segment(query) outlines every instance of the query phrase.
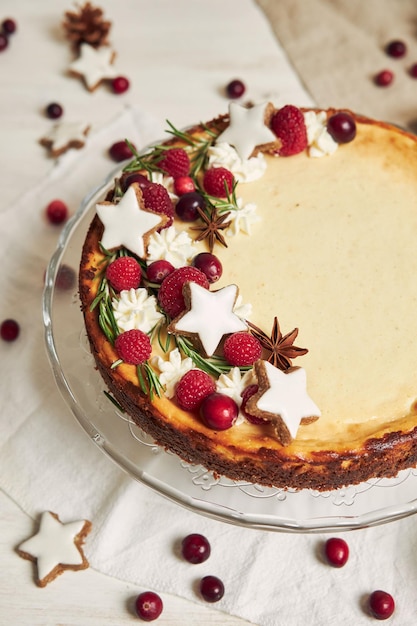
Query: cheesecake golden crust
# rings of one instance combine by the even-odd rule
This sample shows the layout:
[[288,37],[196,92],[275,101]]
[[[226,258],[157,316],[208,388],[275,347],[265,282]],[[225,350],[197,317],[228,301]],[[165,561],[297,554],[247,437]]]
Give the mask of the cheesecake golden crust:
[[[417,139],[399,129],[350,113],[357,125],[357,138],[348,145],[340,145],[336,153],[316,160],[305,153],[289,157],[265,156],[268,170],[263,178],[253,183],[238,184],[237,189],[249,203],[258,199],[264,212],[260,224],[255,224],[251,236],[239,235],[228,240],[228,248],[215,249],[224,264],[223,284],[235,282],[254,309],[252,322],[267,331],[277,313],[286,330],[300,327],[300,343],[310,351],[296,362],[307,370],[309,390],[323,413],[317,421],[301,420],[296,436],[281,444],[272,424],[254,424],[246,421],[223,432],[206,427],[197,412],[183,411],[173,398],[155,394],[152,399],[142,390],[135,367],[124,362],[114,367],[119,358],[113,345],[100,326],[96,300],[108,258],[100,246],[104,226],[96,215],[85,238],[80,267],[79,288],[87,335],[99,371],[112,395],[138,426],[154,438],[157,443],[188,462],[203,465],[216,474],[236,480],[286,488],[328,490],[378,477],[390,477],[417,464],[417,413],[413,377],[413,326],[412,303],[417,300],[417,293],[410,280],[415,264],[412,242],[417,225],[410,205],[417,206],[417,183],[413,174],[417,161]],[[207,124],[196,126],[187,132],[194,137],[206,136],[207,128],[217,135],[228,125],[228,116],[223,116]],[[368,294],[379,272],[387,287]],[[165,145],[185,146],[177,136]],[[107,201],[114,200],[114,190],[109,191]],[[122,185],[129,172],[124,172],[120,178]],[[261,248],[269,249],[262,259]],[[276,269],[267,275],[269,264]],[[404,225],[396,231],[398,219]],[[254,267],[254,279],[247,278]]]

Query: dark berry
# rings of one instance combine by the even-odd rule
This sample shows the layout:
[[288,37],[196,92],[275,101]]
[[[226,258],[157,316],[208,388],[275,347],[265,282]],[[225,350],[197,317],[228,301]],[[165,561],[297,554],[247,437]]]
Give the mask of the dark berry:
[[195,192],[191,192],[185,194],[180,197],[175,207],[175,211],[180,220],[187,222],[191,222],[196,220],[199,216],[198,212],[198,208],[204,210],[206,204],[204,198],[199,193]]
[[174,266],[166,260],[162,260],[153,261],[147,268],[146,272],[148,281],[152,283],[161,284],[164,279],[175,270]]
[[347,543],[343,539],[339,538],[331,538],[326,541],[325,546],[325,555],[327,560],[329,564],[335,567],[341,567],[345,565],[348,559],[349,555],[349,548]]
[[407,49],[406,45],[403,41],[395,40],[388,43],[385,49],[386,53],[391,57],[398,58],[405,56]]
[[113,92],[117,94],[121,94],[125,92],[129,89],[130,84],[128,79],[127,78],[122,76],[118,76],[112,80],[112,86]]
[[369,598],[369,608],[372,615],[374,617],[377,619],[382,620],[388,619],[393,614],[395,607],[395,603],[393,597],[388,593],[381,590],[377,590],[372,592]]
[[47,219],[53,224],[57,225],[61,224],[67,220],[68,214],[68,208],[66,204],[61,200],[57,199],[52,201],[47,205],[46,210]]
[[2,33],[0,33],[0,52],[4,51],[8,46],[8,39],[6,35]]
[[224,585],[222,581],[215,576],[209,575],[202,578],[200,582],[200,592],[204,600],[213,603],[219,601],[223,597],[224,593]]
[[76,271],[67,265],[64,264],[59,267],[56,277],[55,284],[58,290],[65,291],[72,289],[76,284]]
[[181,551],[184,559],[190,563],[195,564],[199,564],[205,561],[209,558],[211,551],[210,544],[206,537],[197,533],[193,533],[184,538],[181,545]]
[[16,21],[10,18],[6,18],[2,23],[2,29],[3,31],[7,36],[12,34],[16,31],[17,27]]
[[147,591],[138,595],[135,602],[135,607],[137,615],[144,621],[153,621],[157,619],[161,614],[163,609],[163,604],[162,600],[159,595],[151,591]]
[[122,185],[123,191],[126,191],[131,184],[137,183],[141,189],[149,185],[151,181],[142,174],[138,173],[131,173],[123,179]]
[[48,104],[45,110],[47,116],[51,119],[56,119],[60,118],[63,114],[63,107],[58,103],[55,102]]
[[356,135],[356,124],[352,116],[344,112],[339,112],[330,117],[327,123],[327,130],[334,140],[338,143],[347,143],[353,140]]
[[114,161],[119,162],[132,158],[132,152],[129,146],[126,141],[118,141],[111,145],[109,149],[109,155]]
[[394,75],[392,71],[387,69],[381,71],[376,75],[374,80],[375,80],[376,85],[383,87],[389,86],[393,81],[394,77]]
[[11,342],[17,339],[20,332],[20,327],[18,323],[13,319],[6,319],[1,323],[0,330],[0,335],[3,340],[7,342]]
[[200,413],[204,423],[210,428],[214,430],[225,430],[230,428],[236,420],[239,410],[235,401],[230,397],[214,391],[204,398],[200,408]]
[[417,63],[415,63],[410,67],[409,72],[410,76],[413,78],[417,78]]
[[207,277],[210,283],[213,283],[219,280],[222,274],[223,269],[220,260],[214,254],[207,252],[202,252],[195,256],[192,261],[192,265],[204,273]]
[[235,79],[230,82],[226,87],[226,93],[229,98],[234,99],[240,98],[245,92],[245,87],[244,83],[240,80],[239,79]]

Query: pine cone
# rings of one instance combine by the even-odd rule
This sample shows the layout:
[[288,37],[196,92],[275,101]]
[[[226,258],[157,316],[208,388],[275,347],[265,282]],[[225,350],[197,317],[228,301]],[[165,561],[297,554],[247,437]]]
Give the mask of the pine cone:
[[101,8],[92,6],[90,2],[88,2],[82,6],[76,5],[80,11],[76,12],[66,11],[63,26],[67,38],[71,43],[75,51],[77,52],[82,43],[86,43],[96,48],[108,44],[108,36],[111,26],[111,22],[103,19],[103,11]]

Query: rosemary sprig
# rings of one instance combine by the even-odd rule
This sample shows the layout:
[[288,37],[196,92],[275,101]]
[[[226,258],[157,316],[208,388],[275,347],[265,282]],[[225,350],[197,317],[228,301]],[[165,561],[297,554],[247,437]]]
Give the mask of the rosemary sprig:
[[148,174],[151,181],[152,179],[152,172],[162,172],[161,168],[158,167],[158,162],[163,158],[163,150],[168,149],[164,146],[154,146],[151,150],[141,155],[134,146],[127,139],[126,142],[135,158],[123,168],[123,172],[129,173],[140,170],[145,170]]
[[219,214],[232,211],[236,212],[240,210],[238,205],[236,193],[236,189],[239,181],[234,181],[233,187],[230,193],[225,182],[226,198],[217,198],[203,193],[207,203],[215,206]]
[[125,411],[116,400],[108,391],[104,390],[103,391],[104,395],[107,397],[110,402],[115,405],[115,406],[120,412],[125,413]]
[[[231,369],[230,365],[222,356],[216,356],[205,358],[195,349],[190,340],[184,337],[176,335],[175,339],[178,349],[186,356],[192,359],[193,363],[200,369],[211,375],[218,376],[224,373],[228,373]],[[245,372],[251,369],[251,366],[239,367],[241,372]]]
[[149,397],[152,402],[155,394],[160,398],[164,389],[157,375],[148,362],[142,364],[137,366],[137,374],[141,390],[145,394]]
[[102,297],[99,303],[99,314],[98,318],[99,324],[104,333],[109,341],[113,344],[116,338],[120,333],[114,315],[111,299],[109,295]]

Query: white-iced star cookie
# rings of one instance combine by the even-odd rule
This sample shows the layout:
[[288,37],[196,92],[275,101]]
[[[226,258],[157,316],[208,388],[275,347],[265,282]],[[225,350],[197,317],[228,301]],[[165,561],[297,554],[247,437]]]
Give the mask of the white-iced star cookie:
[[221,289],[212,292],[193,282],[184,284],[183,293],[187,308],[186,312],[182,314],[169,325],[168,332],[192,336],[197,336],[207,356],[213,355],[224,335],[241,331],[246,331],[248,327],[245,322],[236,315],[233,310],[236,300],[238,289],[236,285],[229,285]]
[[89,124],[77,122],[61,122],[61,123],[54,125],[50,132],[42,138],[40,139],[40,143],[49,150],[50,156],[57,157],[71,148],[80,149],[85,145],[86,137],[90,129]]
[[80,56],[69,65],[69,72],[73,75],[82,78],[86,86],[89,91],[94,91],[103,80],[109,80],[115,78],[118,74],[116,68],[112,65],[116,55],[113,50],[104,46],[97,49],[86,43],[82,43],[80,47]]
[[278,139],[271,129],[266,125],[267,109],[271,106],[268,103],[255,105],[249,108],[240,105],[233,102],[229,106],[229,124],[223,132],[216,138],[216,144],[225,142],[233,146],[241,159],[246,160],[252,155],[257,147],[263,146],[268,146],[272,148],[274,144],[280,143]]
[[319,409],[308,395],[306,388],[306,373],[304,369],[299,367],[293,367],[284,371],[277,368],[267,361],[260,360],[255,363],[255,371],[259,388],[258,392],[248,399],[246,408],[249,413],[269,420],[273,425],[282,444],[287,446],[294,439],[301,423],[309,423],[319,418],[321,414]]
[[108,250],[123,246],[141,258],[147,258],[147,241],[151,233],[155,231],[166,223],[167,219],[165,215],[159,214],[146,210],[144,204],[140,187],[134,183],[128,189],[118,204],[107,202],[96,204],[96,210],[99,217],[104,226],[104,230],[101,242],[102,246]]
[[55,513],[47,511],[42,514],[38,532],[33,536],[22,543],[17,549],[18,554],[25,559],[36,561],[37,567],[37,575],[36,582],[38,586],[43,587],[54,579],[65,570],[75,570],[86,569],[89,564],[83,552],[82,547],[85,538],[91,529],[91,523],[87,520],[81,520],[63,524]]

